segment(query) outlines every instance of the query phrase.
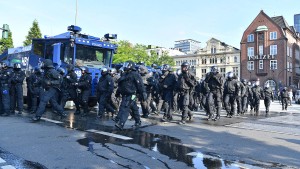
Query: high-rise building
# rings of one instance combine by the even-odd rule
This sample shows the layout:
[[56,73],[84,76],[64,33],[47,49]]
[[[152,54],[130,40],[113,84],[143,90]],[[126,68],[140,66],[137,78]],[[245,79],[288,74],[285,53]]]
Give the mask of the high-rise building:
[[181,40],[175,41],[175,43],[174,47],[179,49],[181,52],[188,53],[193,53],[197,51],[199,48],[200,50],[200,44],[201,42],[191,39],[183,39],[185,40]]
[[296,30],[296,32],[300,33],[300,14],[295,14],[294,17],[294,27]]

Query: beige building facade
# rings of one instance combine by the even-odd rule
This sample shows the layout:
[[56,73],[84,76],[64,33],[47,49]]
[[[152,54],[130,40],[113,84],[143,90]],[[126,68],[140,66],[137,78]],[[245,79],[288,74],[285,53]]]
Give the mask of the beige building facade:
[[192,54],[173,56],[175,62],[175,66],[174,68],[178,69],[184,61],[190,63],[191,67],[191,71],[199,78],[204,78],[205,74],[209,72],[211,67],[213,66],[217,66],[218,67],[221,74],[225,77],[225,74],[231,71],[232,72],[239,77],[240,77],[240,50],[221,41],[217,39],[213,38],[211,38],[206,42],[206,46],[205,47],[200,49],[193,54]]

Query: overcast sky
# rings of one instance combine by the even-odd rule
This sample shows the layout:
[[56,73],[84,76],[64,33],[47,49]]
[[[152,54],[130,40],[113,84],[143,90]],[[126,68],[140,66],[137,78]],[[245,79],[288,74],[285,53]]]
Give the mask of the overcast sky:
[[[155,45],[169,48],[174,46],[174,41],[178,40],[191,38],[201,42],[201,46],[204,47],[206,42],[212,37],[216,38],[226,43],[235,47],[240,48],[240,42],[243,32],[258,14],[262,10],[271,17],[276,16],[283,16],[287,21],[290,26],[294,25],[293,21],[294,14],[300,14],[300,0],[199,0],[101,0],[78,0],[77,17],[77,25],[82,28],[83,32],[95,36],[101,37],[106,33],[118,33],[118,40],[127,40],[133,43],[138,43],[148,45]],[[43,35],[56,35],[67,31],[67,26],[75,24],[76,0],[0,0],[0,24],[9,24],[13,37],[15,47],[22,46],[29,29],[32,25],[33,20],[37,19]]]

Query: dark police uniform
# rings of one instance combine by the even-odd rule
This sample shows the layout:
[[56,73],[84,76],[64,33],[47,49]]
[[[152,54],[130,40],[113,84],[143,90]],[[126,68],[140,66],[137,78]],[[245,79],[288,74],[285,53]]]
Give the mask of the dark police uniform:
[[45,72],[43,80],[43,86],[45,90],[44,91],[40,99],[40,102],[38,108],[37,108],[35,117],[33,117],[32,121],[39,121],[45,110],[47,104],[50,100],[50,102],[54,110],[58,112],[61,116],[67,116],[64,112],[64,110],[58,102],[58,98],[60,90],[61,82],[61,75],[54,69],[52,61],[49,59],[45,59],[43,69],[45,69]]
[[[192,113],[188,106],[189,106],[190,100],[190,91],[194,86],[194,83],[193,78],[195,78],[193,74],[192,74],[188,71],[182,71],[182,74],[179,75],[178,80],[178,85],[180,93],[179,102],[180,108],[182,112],[181,121],[180,120],[179,124],[185,124],[186,122],[187,117],[188,115],[190,120],[191,119],[193,114]],[[182,67],[186,66],[189,67],[189,65],[188,63],[184,63],[183,62]]]
[[61,99],[61,104],[64,109],[65,106],[67,101],[70,99],[74,102],[76,109],[75,114],[80,114],[80,106],[77,94],[76,87],[74,84],[77,82],[77,76],[75,72],[74,73],[74,69],[73,65],[67,65],[67,73],[64,77],[62,86],[64,93]]
[[266,110],[266,114],[267,113],[269,112],[269,108],[272,100],[273,102],[274,100],[274,95],[272,89],[269,87],[265,87],[264,90],[264,102]]
[[283,110],[287,110],[289,99],[289,95],[286,87],[283,87],[285,88],[281,91],[280,95],[281,94],[282,109]]
[[[111,105],[110,103],[112,92],[113,94],[114,86],[114,82],[110,74],[108,74],[108,70],[106,70],[106,72],[105,74],[101,73],[102,75],[100,78],[96,89],[97,93],[98,103],[99,103],[98,108],[98,117],[101,118],[104,114],[106,108],[107,113],[108,112],[112,112],[110,113],[115,114],[116,109],[115,111],[114,109]],[[108,68],[104,68],[106,69]],[[103,73],[103,70],[102,71]]]
[[225,83],[224,84],[224,100],[225,108],[227,113],[227,117],[231,118],[235,113],[236,109],[235,105],[236,99],[237,96],[240,91],[240,89],[237,83],[239,83],[234,79],[231,78],[233,77],[228,77]]
[[31,74],[28,79],[28,88],[30,95],[31,103],[30,114],[32,114],[36,112],[38,102],[38,98],[41,98],[41,94],[42,94],[44,89],[43,88],[42,84],[43,80],[43,75],[40,69],[41,68],[35,68],[35,69],[34,73]]
[[15,113],[16,104],[17,104],[18,114],[22,114],[23,108],[23,82],[25,78],[25,72],[21,70],[21,64],[19,63],[15,63],[14,68],[12,73],[11,84],[11,90],[10,95],[12,96],[11,99],[11,113]]
[[[84,111],[82,115],[80,116],[85,116],[87,115],[89,111],[88,106],[88,99],[91,93],[91,88],[92,78],[89,73],[88,70],[89,69],[85,67],[81,67],[81,70],[84,72],[80,78],[77,84],[76,82],[75,85],[76,86],[78,87],[78,91],[79,101],[82,107],[83,107],[83,111]],[[79,108],[78,110],[80,111]]]
[[212,71],[206,76],[205,81],[207,84],[207,91],[209,91],[208,98],[208,108],[209,116],[208,120],[213,118],[214,116],[214,110],[216,110],[216,117],[213,119],[216,120],[220,118],[220,112],[222,107],[222,103],[223,81],[223,76],[217,72],[214,72]]
[[146,100],[147,98],[145,88],[142,82],[142,78],[138,72],[134,70],[135,64],[131,61],[127,61],[124,65],[124,69],[125,71],[120,78],[118,82],[118,86],[117,95],[122,95],[122,99],[120,107],[118,114],[119,119],[115,126],[120,129],[123,129],[123,127],[128,118],[130,111],[132,111],[132,114],[135,121],[135,123],[134,127],[137,127],[141,125],[140,116],[136,102],[136,94],[139,93],[142,98],[142,100]]
[[1,70],[0,77],[0,83],[1,95],[0,93],[1,99],[0,97],[1,103],[1,110],[2,116],[9,116],[10,112],[10,97],[9,92],[10,88],[9,87],[11,84],[11,71],[8,70],[7,63],[3,63],[3,69]]
[[253,103],[254,111],[257,115],[259,113],[260,101],[260,99],[264,98],[264,92],[262,88],[258,85],[254,85],[256,86],[252,87],[253,99]]

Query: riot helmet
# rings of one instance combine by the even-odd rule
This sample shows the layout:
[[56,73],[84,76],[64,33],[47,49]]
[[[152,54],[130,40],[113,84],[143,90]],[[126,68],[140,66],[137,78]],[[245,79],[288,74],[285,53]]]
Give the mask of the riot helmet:
[[190,68],[190,64],[187,62],[183,62],[181,65],[181,69],[182,73],[186,73],[189,69]]
[[157,68],[157,64],[153,64],[155,63],[151,64],[151,67],[155,69]]
[[265,86],[265,88],[269,88],[270,87],[269,83],[266,83]]
[[70,64],[69,63],[66,67],[66,69],[68,72],[73,71],[74,71],[74,65]]
[[248,82],[248,86],[252,86],[251,82],[249,80]]
[[2,67],[3,69],[7,69],[9,65],[9,62],[6,60],[5,59],[2,63]]
[[141,65],[145,66],[145,62],[141,61],[137,63],[137,65]]
[[109,72],[109,69],[107,67],[103,67],[102,69],[101,67],[101,74],[102,76],[106,76]]
[[117,72],[116,68],[111,68],[109,72],[110,72],[111,75],[116,75],[117,73]]
[[42,64],[42,69],[53,68],[54,68],[52,60],[48,59],[45,59]]
[[88,68],[84,66],[83,66],[81,67],[80,67],[82,75],[83,74],[88,74],[89,72]]
[[163,74],[166,72],[171,70],[171,69],[170,65],[166,64],[164,64],[163,66],[162,64],[161,70]]
[[123,65],[124,71],[126,72],[131,70],[135,70],[135,66],[136,66],[134,62],[130,60],[128,61],[126,61]]
[[212,66],[210,70],[210,72],[216,73],[215,74],[219,72],[218,67],[216,66]]
[[234,78],[234,73],[232,72],[228,72],[227,77],[227,78],[231,80],[232,79]]
[[246,79],[242,79],[241,81],[245,86],[247,84],[247,80]]
[[141,67],[140,65],[138,70],[141,75],[149,74],[148,73],[148,68],[145,66],[141,65]]
[[63,76],[64,76],[66,72],[64,68],[60,67],[58,68],[57,69],[58,73]]
[[21,68],[21,64],[19,63],[14,63],[13,69],[14,68],[16,70],[20,70]]

